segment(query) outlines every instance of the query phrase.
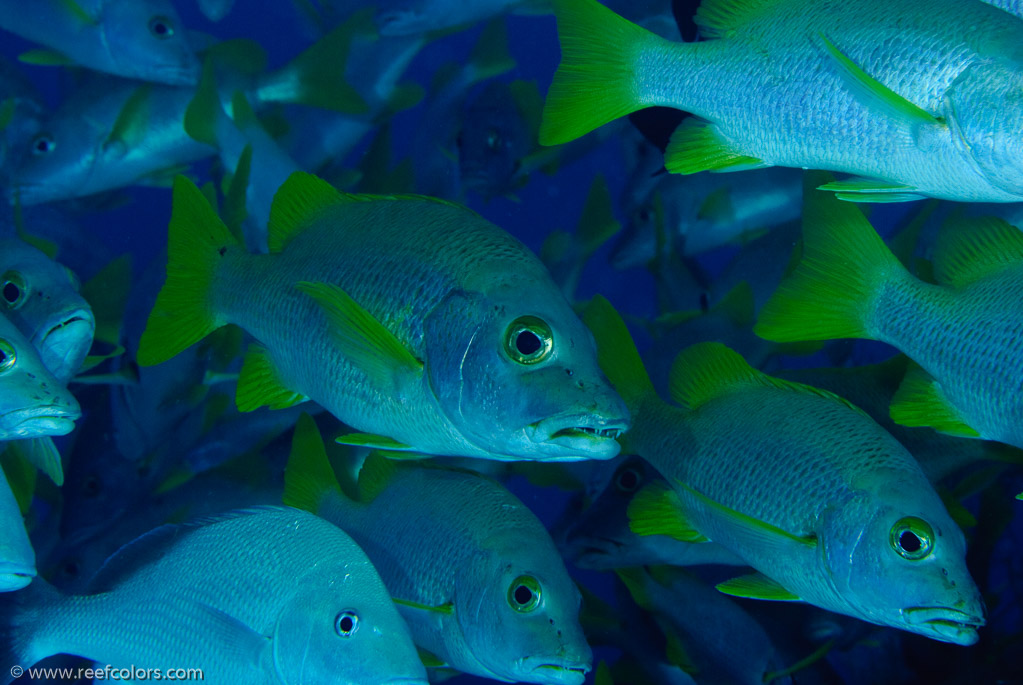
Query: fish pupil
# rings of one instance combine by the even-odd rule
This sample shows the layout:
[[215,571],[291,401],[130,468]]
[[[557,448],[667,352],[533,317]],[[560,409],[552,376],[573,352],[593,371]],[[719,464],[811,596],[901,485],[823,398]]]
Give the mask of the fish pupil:
[[343,632],[350,632],[354,626],[354,622],[350,617],[346,616],[341,619],[340,626]]
[[907,531],[901,534],[899,541],[900,546],[907,552],[911,553],[919,551],[921,549],[922,545],[920,538],[911,532]]
[[524,585],[519,585],[514,592],[514,597],[516,602],[521,605],[526,605],[532,600],[532,591]]
[[3,287],[3,296],[6,301],[11,304],[15,303],[19,298],[21,294],[20,288],[14,282],[6,282]]
[[35,148],[37,152],[44,153],[50,151],[51,143],[49,139],[45,138],[41,138],[36,141]]
[[539,337],[530,331],[523,331],[518,334],[515,342],[516,348],[522,355],[531,355],[536,353],[541,347],[542,343]]
[[634,470],[630,469],[621,473],[618,479],[618,483],[620,488],[627,491],[633,490],[638,486],[639,476]]

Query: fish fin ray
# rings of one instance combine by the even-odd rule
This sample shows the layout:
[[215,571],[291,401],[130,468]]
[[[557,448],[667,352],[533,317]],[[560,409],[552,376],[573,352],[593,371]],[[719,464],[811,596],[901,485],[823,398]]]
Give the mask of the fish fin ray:
[[670,173],[690,174],[706,171],[738,171],[769,166],[767,162],[735,150],[731,143],[723,138],[714,124],[691,117],[684,120],[675,130],[665,151],[665,166]]
[[944,394],[939,383],[917,364],[911,363],[903,380],[892,399],[890,407],[890,416],[895,423],[911,427],[931,427],[940,432],[960,437],[973,438],[981,437],[979,432],[972,428],[963,420],[958,411],[948,400]]
[[283,504],[318,514],[323,498],[334,492],[339,496],[343,496],[338,480],[331,466],[320,434],[315,422],[309,414],[303,413],[298,420],[294,430],[291,449],[284,474],[284,483]]
[[957,287],[963,286],[1008,268],[1019,268],[1023,263],[1023,231],[1003,220],[995,217],[972,217],[952,216],[946,222],[939,234],[935,248],[934,261],[935,275],[939,282]]
[[244,358],[236,389],[236,407],[243,412],[250,412],[266,405],[272,409],[284,409],[308,400],[302,394],[290,389],[282,382],[266,348],[253,343],[249,348]]
[[760,573],[753,573],[728,580],[716,585],[716,589],[725,594],[745,598],[775,601],[803,601],[800,597],[788,591],[776,581]]
[[653,481],[640,490],[630,502],[627,510],[630,530],[639,535],[664,535],[680,541],[694,543],[704,542],[708,539],[694,528],[685,516],[679,496],[663,481]]

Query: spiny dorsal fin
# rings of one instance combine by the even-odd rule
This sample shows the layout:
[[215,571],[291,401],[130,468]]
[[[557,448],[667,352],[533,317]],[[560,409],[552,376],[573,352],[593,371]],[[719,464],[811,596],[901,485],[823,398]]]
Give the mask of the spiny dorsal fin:
[[740,355],[721,343],[707,342],[693,345],[680,352],[672,366],[669,379],[669,389],[672,399],[687,409],[694,410],[714,398],[728,394],[738,389],[758,386],[815,395],[822,398],[838,402],[862,415],[866,416],[862,410],[834,393],[807,385],[775,378],[751,367]]
[[1023,266],[1023,231],[997,217],[971,217],[953,216],[948,219],[938,236],[934,257],[935,275],[940,283],[960,287],[1007,268]]

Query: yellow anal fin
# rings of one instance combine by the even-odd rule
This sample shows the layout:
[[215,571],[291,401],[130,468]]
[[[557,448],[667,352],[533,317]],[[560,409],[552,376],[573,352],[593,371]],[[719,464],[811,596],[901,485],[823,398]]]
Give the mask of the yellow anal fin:
[[694,528],[684,515],[678,495],[663,481],[654,481],[639,491],[630,503],[627,511],[630,529],[638,535],[664,535],[680,541],[695,543],[703,542],[708,539]]
[[683,121],[672,135],[665,153],[665,166],[670,173],[691,174],[703,171],[737,171],[768,166],[763,160],[744,154],[722,137],[716,126],[708,122],[690,118]]
[[236,404],[239,410],[245,412],[253,411],[263,406],[267,406],[273,409],[283,409],[305,401],[306,397],[285,386],[271,360],[267,348],[252,344],[246,354],[240,374],[236,392]]
[[892,400],[890,414],[892,420],[901,425],[912,427],[931,427],[940,432],[959,437],[974,438],[981,437],[980,433],[965,422],[957,410],[946,398],[938,382],[919,366],[912,364]]

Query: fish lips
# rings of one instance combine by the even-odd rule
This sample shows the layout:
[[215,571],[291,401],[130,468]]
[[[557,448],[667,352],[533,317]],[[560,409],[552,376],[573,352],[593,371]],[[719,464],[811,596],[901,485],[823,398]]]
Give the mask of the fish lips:
[[0,417],[0,424],[5,425],[5,432],[14,437],[21,437],[26,438],[47,435],[65,435],[73,430],[75,420],[80,417],[81,411],[77,402],[72,399],[73,404],[65,405],[42,405],[10,412]]
[[937,640],[967,646],[975,644],[979,640],[978,629],[987,623],[984,617],[947,607],[933,606],[935,607],[913,607],[902,609],[901,613],[908,630],[924,635]]
[[531,424],[526,429],[526,436],[546,461],[606,460],[617,456],[620,450],[617,440],[629,427],[629,422],[625,417],[605,419],[591,414],[574,414],[551,417]]
[[586,675],[591,669],[591,664],[585,661],[561,660],[543,656],[533,656],[520,660],[517,664],[518,677],[521,681],[546,685],[582,685]]
[[31,566],[10,562],[0,562],[0,592],[12,592],[23,588],[29,585],[36,576],[36,569]]
[[37,332],[32,341],[33,345],[38,351],[45,366],[58,380],[69,380],[81,365],[88,353],[95,330],[95,320],[91,311],[84,309],[77,309],[53,318]]

